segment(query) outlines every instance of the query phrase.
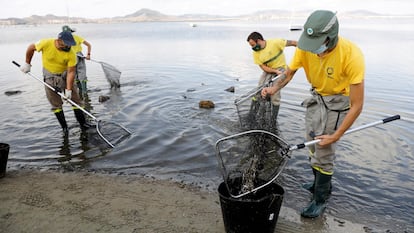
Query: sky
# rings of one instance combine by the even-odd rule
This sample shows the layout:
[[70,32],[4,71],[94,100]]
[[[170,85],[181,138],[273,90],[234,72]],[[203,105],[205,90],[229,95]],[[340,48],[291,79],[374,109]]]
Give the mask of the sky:
[[397,14],[408,15],[414,15],[414,0],[39,0],[35,1],[31,0],[0,0],[2,2],[0,10],[0,18],[5,18],[14,17],[21,18],[33,15],[38,15],[43,16],[47,14],[52,14],[58,16],[80,17],[87,18],[99,18],[121,16],[131,14],[143,8],[159,11],[161,13],[169,15],[195,14],[213,14],[227,16],[232,16],[253,13],[260,10],[281,9],[292,11],[324,9],[334,11],[367,10],[379,13],[392,15]]

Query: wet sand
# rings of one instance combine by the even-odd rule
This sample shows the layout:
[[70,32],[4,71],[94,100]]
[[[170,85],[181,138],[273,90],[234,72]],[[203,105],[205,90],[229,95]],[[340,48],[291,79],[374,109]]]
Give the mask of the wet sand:
[[[225,233],[218,194],[206,192],[183,184],[142,177],[101,174],[81,172],[43,171],[25,169],[8,171],[5,178],[0,179],[0,233],[39,233],[99,232],[152,233],[183,233],[187,232],[202,233]],[[306,232],[320,232],[351,233],[370,232],[363,226],[344,220],[327,216],[312,220],[302,219],[296,211],[282,206],[275,232],[291,233]]]

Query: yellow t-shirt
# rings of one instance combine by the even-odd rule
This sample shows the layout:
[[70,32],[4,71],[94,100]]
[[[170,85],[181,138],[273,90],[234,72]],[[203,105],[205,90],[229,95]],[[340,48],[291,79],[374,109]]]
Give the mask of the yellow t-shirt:
[[321,58],[310,52],[297,48],[293,58],[289,66],[290,70],[296,70],[303,67],[308,81],[319,94],[323,96],[341,94],[349,97],[350,84],[359,84],[363,81],[365,73],[365,64],[363,55],[360,49],[354,44],[348,40],[339,36],[337,45],[332,51]]
[[[278,67],[286,68],[286,64],[285,57],[283,51],[286,45],[286,40],[282,39],[268,39],[270,40],[266,40],[266,47],[259,51],[254,51],[253,54],[254,63],[258,65],[262,65],[263,64],[271,68],[280,68]],[[271,61],[270,61],[270,60],[275,57],[278,56],[277,58]],[[269,62],[267,64],[265,64],[268,60]]]
[[72,67],[76,66],[77,61],[76,54],[72,49],[68,52],[62,51],[56,48],[55,43],[56,39],[52,38],[50,39],[43,39],[36,43],[35,46],[37,52],[42,52],[42,59],[43,67],[50,72],[56,74],[60,74],[64,72],[68,67]]
[[84,38],[81,37],[77,35],[72,34],[74,39],[76,43],[76,45],[72,46],[72,51],[73,49],[75,53],[82,52],[82,43],[84,42]]

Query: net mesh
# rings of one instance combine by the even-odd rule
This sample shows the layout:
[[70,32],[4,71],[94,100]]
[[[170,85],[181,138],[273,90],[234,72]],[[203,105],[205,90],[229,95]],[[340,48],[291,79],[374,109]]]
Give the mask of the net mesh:
[[116,146],[117,145],[129,137],[132,134],[126,128],[115,122],[108,121],[104,121],[100,120],[97,125],[97,129],[98,133],[107,143],[112,145],[112,147]]
[[232,196],[238,196],[250,193],[273,181],[279,176],[287,162],[288,155],[284,151],[289,145],[275,134],[262,130],[251,130],[221,139],[216,144],[216,153],[221,167],[224,180],[228,188],[229,192]]
[[118,88],[120,87],[120,81],[121,71],[120,71],[116,68],[113,66],[109,64],[104,62],[100,62],[101,65],[106,78],[110,84],[112,89],[113,87]]
[[276,134],[278,133],[277,120],[276,122],[279,106],[274,106],[271,102],[269,98],[265,99],[261,97],[260,91],[261,89],[254,91],[250,92],[236,100],[235,103],[240,123],[241,128],[244,130],[262,129]]

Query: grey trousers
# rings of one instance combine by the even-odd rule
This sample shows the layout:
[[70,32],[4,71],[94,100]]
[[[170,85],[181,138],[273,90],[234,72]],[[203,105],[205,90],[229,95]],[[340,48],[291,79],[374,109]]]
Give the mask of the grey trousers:
[[[322,97],[318,95],[315,95],[305,101],[301,104],[306,107],[306,114],[305,118],[306,124],[306,141],[314,140],[315,135],[316,136],[327,134],[332,134],[336,131],[337,127],[341,124],[347,113],[349,108],[349,97],[340,95]],[[328,175],[332,175],[334,170],[334,165],[336,146],[336,142],[329,145],[322,147],[317,144],[312,145],[308,147],[310,154],[310,162],[312,167],[322,173]]]
[[[259,82],[259,86],[263,85],[264,83],[268,83],[271,79],[277,76],[276,74],[271,73],[263,72],[261,76],[260,77]],[[278,92],[272,95],[271,97],[271,101],[274,106],[280,106],[281,94],[279,90]]]
[[[56,89],[58,89],[63,95],[66,88],[66,71],[61,74],[55,74],[51,73],[45,69],[43,67],[43,71],[44,81],[48,84]],[[61,110],[63,102],[61,97],[52,90],[49,88],[45,86],[46,96],[48,100],[52,107],[51,110],[55,112]],[[72,96],[71,100],[75,102],[77,104],[81,106],[83,104],[79,96],[78,91],[74,83],[72,87]]]

